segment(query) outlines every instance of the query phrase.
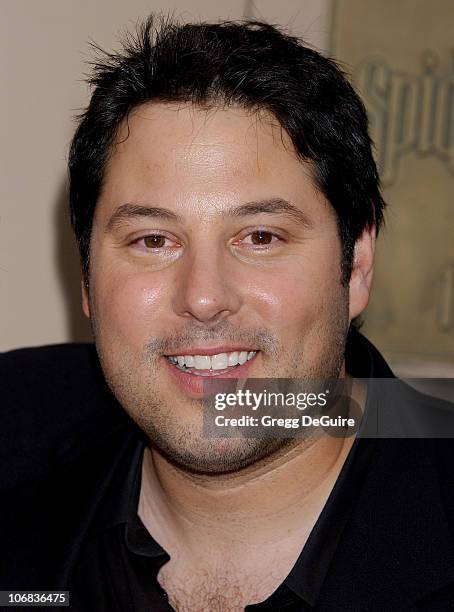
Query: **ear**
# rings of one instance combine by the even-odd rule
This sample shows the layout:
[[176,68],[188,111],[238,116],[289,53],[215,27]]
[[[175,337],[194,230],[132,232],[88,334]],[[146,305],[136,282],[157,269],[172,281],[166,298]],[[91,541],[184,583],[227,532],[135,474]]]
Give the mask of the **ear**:
[[85,276],[81,271],[81,284],[82,304],[82,308],[84,313],[87,318],[90,318],[89,294],[88,284],[88,280]]
[[376,235],[375,226],[364,229],[362,234],[355,243],[353,261],[352,272],[349,284],[349,313],[350,321],[357,316],[364,310],[368,303],[371,289],[373,276],[374,258]]

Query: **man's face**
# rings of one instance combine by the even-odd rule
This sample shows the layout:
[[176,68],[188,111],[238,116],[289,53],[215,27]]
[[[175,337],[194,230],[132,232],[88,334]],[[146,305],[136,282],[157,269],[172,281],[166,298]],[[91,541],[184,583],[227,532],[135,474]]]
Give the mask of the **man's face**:
[[341,248],[334,210],[315,188],[309,168],[297,158],[289,138],[268,114],[258,115],[239,108],[204,110],[191,105],[147,104],[135,110],[120,131],[106,170],[104,187],[95,212],[91,246],[90,292],[84,291],[84,310],[90,317],[104,374],[117,398],[158,449],[182,467],[201,472],[219,472],[238,469],[276,451],[286,440],[204,438],[201,429],[201,389],[206,376],[245,378],[315,378],[336,377],[342,372],[344,344],[350,318],[348,288],[341,285]]

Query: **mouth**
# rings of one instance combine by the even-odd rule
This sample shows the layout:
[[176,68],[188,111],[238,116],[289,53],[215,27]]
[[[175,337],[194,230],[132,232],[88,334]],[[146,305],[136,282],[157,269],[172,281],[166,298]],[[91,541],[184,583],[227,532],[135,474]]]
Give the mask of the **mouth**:
[[222,351],[218,349],[207,349],[175,355],[164,355],[164,360],[173,379],[181,389],[191,396],[199,397],[208,392],[208,382],[218,377],[241,379],[246,378],[250,367],[261,351],[242,348],[231,351]]
[[189,373],[196,376],[220,376],[230,372],[254,358],[258,351],[245,351],[236,351],[219,353],[211,355],[207,354],[168,355],[166,357],[169,362],[182,372]]

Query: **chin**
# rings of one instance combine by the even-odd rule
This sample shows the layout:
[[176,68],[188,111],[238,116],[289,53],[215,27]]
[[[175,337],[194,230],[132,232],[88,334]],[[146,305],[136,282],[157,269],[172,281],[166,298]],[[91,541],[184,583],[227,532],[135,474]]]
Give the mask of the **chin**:
[[197,444],[187,444],[183,446],[172,441],[149,436],[151,441],[152,448],[178,469],[200,475],[226,474],[242,470],[268,457],[289,444],[289,439],[284,439],[230,438],[199,438]]

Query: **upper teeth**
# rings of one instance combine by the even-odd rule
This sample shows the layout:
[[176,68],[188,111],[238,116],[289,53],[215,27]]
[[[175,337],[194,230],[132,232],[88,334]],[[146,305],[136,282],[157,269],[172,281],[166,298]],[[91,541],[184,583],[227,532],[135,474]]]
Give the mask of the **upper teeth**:
[[228,353],[222,353],[214,355],[190,355],[168,356],[168,359],[173,363],[181,367],[189,367],[197,369],[208,370],[208,369],[217,370],[225,369],[230,366],[242,365],[256,354],[256,351],[240,351],[242,352],[235,351]]

